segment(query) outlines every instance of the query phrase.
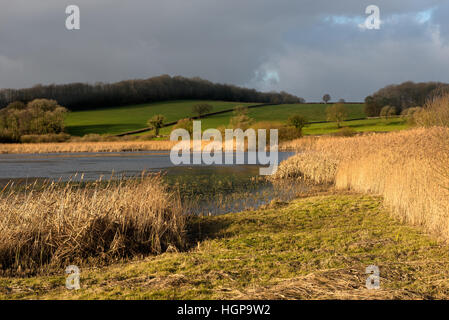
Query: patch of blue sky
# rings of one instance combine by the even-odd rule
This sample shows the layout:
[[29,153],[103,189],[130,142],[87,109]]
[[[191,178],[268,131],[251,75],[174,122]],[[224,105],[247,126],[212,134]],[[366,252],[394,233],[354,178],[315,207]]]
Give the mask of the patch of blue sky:
[[434,13],[436,9],[437,8],[433,7],[416,13],[415,20],[416,18],[417,22],[423,24],[428,22],[431,20]]
[[339,25],[351,25],[351,24],[356,26],[362,23],[365,21],[366,17],[358,16],[354,16],[334,15],[330,15],[332,16],[328,16],[324,17],[324,21],[328,23],[331,23]]

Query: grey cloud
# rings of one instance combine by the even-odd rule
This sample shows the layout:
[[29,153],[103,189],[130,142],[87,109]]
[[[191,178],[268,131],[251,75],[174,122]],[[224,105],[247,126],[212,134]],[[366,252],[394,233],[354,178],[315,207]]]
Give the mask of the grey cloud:
[[[448,81],[447,41],[441,31],[448,31],[448,25],[445,18],[449,12],[447,1],[400,1],[388,0],[376,1],[381,9],[381,17],[386,22],[379,31],[361,31],[356,24],[336,25],[324,18],[336,16],[364,19],[364,8],[371,3],[358,0],[337,1],[237,0],[204,0],[100,1],[74,0],[69,2],[52,0],[44,1],[21,0],[2,4],[0,15],[0,87],[23,87],[41,83],[115,81],[131,78],[144,78],[165,73],[173,75],[198,76],[214,81],[250,86],[265,90],[285,90],[312,100],[319,99],[325,91],[336,97],[359,100],[368,94],[389,83],[408,80],[435,80]],[[81,31],[67,31],[64,26],[65,7],[70,4],[78,4],[81,10]],[[437,8],[430,22],[419,25],[415,18],[416,13],[433,7]]]

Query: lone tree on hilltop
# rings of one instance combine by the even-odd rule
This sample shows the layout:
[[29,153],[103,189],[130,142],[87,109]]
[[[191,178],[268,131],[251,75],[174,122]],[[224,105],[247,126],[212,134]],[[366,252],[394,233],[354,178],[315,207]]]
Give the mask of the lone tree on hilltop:
[[325,94],[325,96],[324,94],[322,99],[327,105],[328,101],[332,100],[331,99],[331,96],[329,94]]

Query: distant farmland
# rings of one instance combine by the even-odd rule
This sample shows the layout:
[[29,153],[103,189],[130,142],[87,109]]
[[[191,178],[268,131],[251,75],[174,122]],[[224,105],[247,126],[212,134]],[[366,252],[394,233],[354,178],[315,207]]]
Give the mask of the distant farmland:
[[156,114],[163,114],[166,118],[167,123],[192,116],[192,106],[199,103],[208,103],[214,107],[213,111],[218,111],[232,109],[237,105],[253,105],[250,103],[210,101],[180,100],[146,104],[124,106],[85,111],[77,111],[69,113],[66,119],[66,131],[72,135],[81,136],[91,133],[106,134],[118,134],[124,132],[140,129],[147,127],[146,121]]
[[[214,107],[212,112],[231,110],[238,105],[253,106],[259,103],[249,103],[214,101],[185,100],[116,107],[97,110],[72,112],[67,116],[66,123],[67,132],[73,135],[80,136],[91,133],[114,135],[147,127],[146,121],[156,114],[163,114],[166,118],[166,123],[193,116],[192,106],[199,103],[208,103]],[[256,121],[286,122],[289,116],[296,114],[304,115],[310,122],[326,122],[326,114],[325,110],[330,104],[285,104],[283,105],[270,105],[249,109],[248,115]],[[348,111],[347,121],[343,125],[358,131],[392,131],[407,128],[401,119],[382,120],[378,119],[362,119],[366,117],[363,108],[363,104],[345,104]],[[202,129],[215,128],[228,125],[233,112],[228,112],[220,114],[204,117],[202,123]],[[305,135],[331,133],[339,130],[334,123],[313,123],[304,128]],[[161,134],[168,135],[173,127],[166,127],[161,130]]]

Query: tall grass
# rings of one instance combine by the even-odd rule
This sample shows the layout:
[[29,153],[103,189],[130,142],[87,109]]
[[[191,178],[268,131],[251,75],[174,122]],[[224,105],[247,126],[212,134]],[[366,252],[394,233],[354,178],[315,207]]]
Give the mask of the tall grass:
[[418,126],[425,127],[440,126],[449,127],[449,92],[443,90],[437,93],[439,94],[429,99],[423,107],[422,109],[414,113],[412,117],[414,121]]
[[325,137],[302,140],[298,140],[289,146],[301,150],[299,154],[283,162],[276,173],[275,178],[279,178],[303,176],[318,182],[334,182],[336,187],[341,188],[382,195],[397,217],[414,224],[422,225],[428,230],[449,240],[449,129],[441,127],[423,128],[394,133],[382,134],[374,134],[349,138]]
[[172,146],[176,144],[176,142],[168,141],[115,141],[113,142],[72,142],[50,143],[33,143],[11,144],[0,144],[0,154],[45,153],[63,153],[67,152],[71,153],[82,152],[111,152],[134,151],[148,151],[155,150],[159,151],[166,150],[170,150]]
[[[10,144],[0,144],[0,154],[34,154],[57,153],[68,153],[91,152],[114,152],[137,151],[168,151],[179,142],[174,141],[161,140],[157,141],[102,141],[96,142],[92,141],[84,142],[72,142],[50,143],[32,143]],[[210,143],[209,141],[201,141],[202,148]],[[193,146],[192,139],[190,142],[186,142],[192,151]],[[225,147],[225,142],[223,138],[223,151]],[[245,139],[245,145],[247,145],[247,139]],[[233,149],[237,148],[234,143]]]
[[182,248],[184,244],[184,233],[185,219],[178,196],[168,192],[160,176],[143,176],[139,179],[102,182],[98,181],[80,187],[71,182],[62,185],[50,182],[44,186],[30,185],[25,192],[7,186],[0,194],[0,269],[15,272],[35,272],[44,268],[62,266],[69,263],[82,263],[90,259],[99,259],[96,261],[107,261],[144,254],[161,253],[169,247]]

